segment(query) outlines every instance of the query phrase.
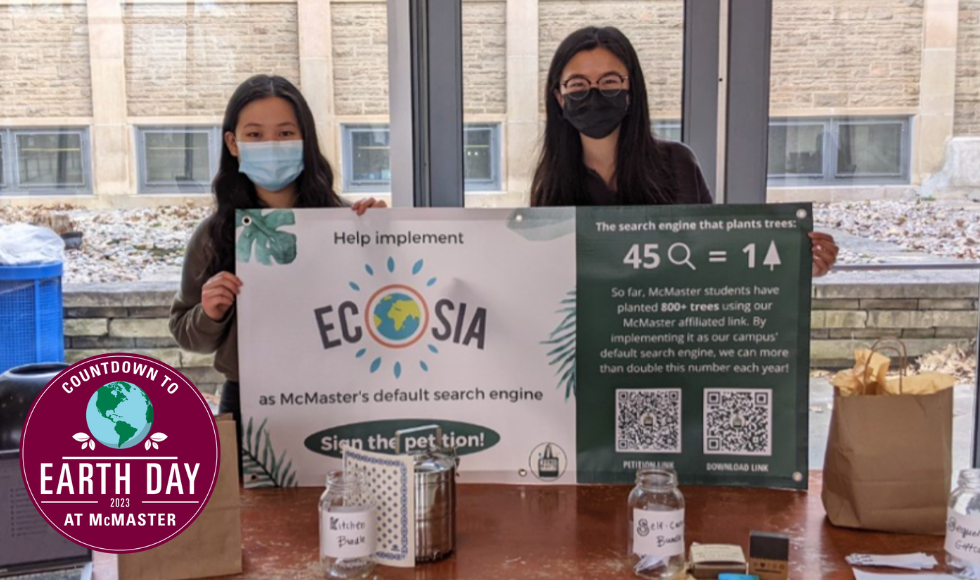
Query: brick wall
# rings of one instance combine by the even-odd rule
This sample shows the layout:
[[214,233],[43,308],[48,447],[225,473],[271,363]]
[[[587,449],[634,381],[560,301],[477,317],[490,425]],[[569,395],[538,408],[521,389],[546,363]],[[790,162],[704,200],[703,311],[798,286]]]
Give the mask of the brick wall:
[[958,36],[954,133],[957,136],[980,136],[980,0],[960,0],[960,12]]
[[91,76],[86,6],[80,4],[70,5],[40,4],[0,5],[0,117],[28,118],[49,117],[92,116]]
[[331,5],[332,26],[334,87],[336,115],[387,115],[389,110],[388,89],[387,25],[387,10],[385,1],[362,3],[335,3]]
[[776,110],[821,107],[914,107],[918,105],[923,28],[923,0],[774,0],[773,24],[771,108]]
[[[774,0],[771,107],[776,110],[836,107],[914,107],[918,105],[923,27],[923,0]],[[647,82],[654,118],[680,109],[682,75],[683,9],[680,1],[541,0],[540,25],[541,84],[545,80],[548,66],[560,41],[575,29],[591,24],[611,24],[620,28],[630,39],[638,52]],[[980,87],[974,86],[972,95],[980,95]],[[979,4],[980,0],[961,0],[969,4]],[[980,63],[979,49],[973,53]]]
[[506,2],[500,1],[493,2],[464,0],[462,10],[463,34],[463,65],[464,87],[463,97],[465,114],[506,114],[507,67],[506,58]]
[[978,286],[974,283],[899,284],[850,284],[844,283],[822,284],[815,286],[811,317],[811,359],[829,367],[846,366],[853,361],[852,352],[855,348],[866,347],[879,338],[900,338],[907,345],[909,357],[914,357],[955,344],[965,347],[977,336],[978,316]]
[[[336,113],[340,115],[387,115],[389,107],[388,95],[387,10],[383,0],[376,2],[332,3],[334,76]],[[506,114],[506,1],[464,0],[462,13],[463,29],[464,108],[467,114]]]
[[222,115],[232,92],[245,79],[257,73],[278,74],[299,85],[297,10],[295,4],[236,4],[216,3],[142,4],[124,6],[125,52],[129,114],[135,116],[165,116]]
[[569,34],[580,28],[591,25],[599,26],[612,25],[620,29],[630,40],[638,54],[645,78],[650,100],[651,115],[655,118],[680,118],[683,64],[683,2],[679,0],[541,0],[539,7],[539,45],[540,73],[539,84],[542,88],[541,110],[544,111],[543,89],[551,61],[560,42]]

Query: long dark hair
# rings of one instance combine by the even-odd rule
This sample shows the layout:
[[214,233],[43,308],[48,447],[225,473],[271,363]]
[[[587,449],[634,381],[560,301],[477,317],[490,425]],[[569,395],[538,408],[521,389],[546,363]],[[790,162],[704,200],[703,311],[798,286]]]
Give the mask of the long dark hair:
[[615,27],[587,27],[572,33],[559,46],[549,68],[546,87],[546,125],[543,146],[531,188],[531,206],[548,206],[591,205],[587,185],[587,169],[583,162],[583,151],[579,132],[563,117],[563,110],[555,94],[560,88],[561,75],[568,62],[578,53],[602,47],[614,54],[626,67],[629,80],[629,109],[620,127],[615,172],[619,202],[624,205],[657,204],[672,204],[676,198],[673,173],[652,132],[645,80],[634,48],[625,35]]
[[263,207],[253,182],[244,174],[239,172],[239,163],[228,147],[223,137],[226,132],[235,133],[241,111],[251,102],[277,96],[292,104],[303,140],[303,155],[304,169],[296,181],[295,207],[337,207],[343,204],[333,189],[334,172],[320,150],[313,114],[301,93],[290,81],[280,76],[256,75],[242,83],[232,95],[226,109],[222,126],[222,147],[219,169],[212,183],[215,206],[209,220],[208,273],[213,274],[222,271],[234,272],[235,264],[234,240],[235,209],[253,209]]

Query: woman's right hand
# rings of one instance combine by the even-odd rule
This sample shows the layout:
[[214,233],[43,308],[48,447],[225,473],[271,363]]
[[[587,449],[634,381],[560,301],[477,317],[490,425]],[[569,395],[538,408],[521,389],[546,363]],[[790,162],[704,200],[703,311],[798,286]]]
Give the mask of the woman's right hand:
[[202,287],[201,301],[202,307],[206,315],[213,320],[218,321],[223,318],[234,303],[241,290],[242,282],[236,275],[223,271],[210,278]]

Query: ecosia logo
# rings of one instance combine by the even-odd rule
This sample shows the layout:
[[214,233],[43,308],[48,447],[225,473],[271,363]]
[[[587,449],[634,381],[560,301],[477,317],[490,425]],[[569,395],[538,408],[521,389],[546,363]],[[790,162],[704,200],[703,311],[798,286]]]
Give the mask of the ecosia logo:
[[121,553],[142,551],[166,542],[191,524],[205,506],[213,491],[220,459],[220,446],[215,422],[209,406],[195,386],[173,368],[148,357],[131,354],[107,354],[86,359],[69,367],[50,382],[36,399],[24,425],[20,449],[22,474],[29,496],[48,523],[70,540],[98,551]]
[[487,310],[438,295],[438,278],[424,276],[425,261],[419,260],[403,275],[393,257],[386,262],[387,275],[366,263],[364,267],[367,280],[352,280],[347,284],[355,296],[338,304],[321,307],[314,311],[323,346],[327,350],[347,345],[362,345],[354,357],[369,361],[368,368],[373,375],[390,362],[391,371],[397,380],[409,366],[416,366],[423,372],[428,372],[431,360],[440,353],[437,343],[450,343],[483,350],[486,344],[487,326]]

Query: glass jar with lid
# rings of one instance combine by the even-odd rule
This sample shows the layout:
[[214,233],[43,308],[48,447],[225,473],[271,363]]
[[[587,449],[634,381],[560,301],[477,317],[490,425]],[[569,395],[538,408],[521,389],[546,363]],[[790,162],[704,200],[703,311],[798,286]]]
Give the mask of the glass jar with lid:
[[684,511],[685,507],[684,497],[679,490],[676,472],[668,469],[646,468],[638,471],[636,475],[636,485],[630,494],[628,503],[630,527],[628,557],[637,576],[655,579],[669,579],[681,574],[685,567]]
[[373,555],[375,551],[377,525],[373,502],[369,500],[365,483],[361,475],[350,472],[333,471],[327,475],[326,488],[321,496],[319,506],[320,540],[320,562],[328,577],[345,580],[354,580],[366,578],[371,574],[375,566]]
[[945,541],[946,560],[949,571],[962,578],[980,579],[980,469],[966,469],[961,472],[957,488],[952,492],[948,507],[946,540]]

